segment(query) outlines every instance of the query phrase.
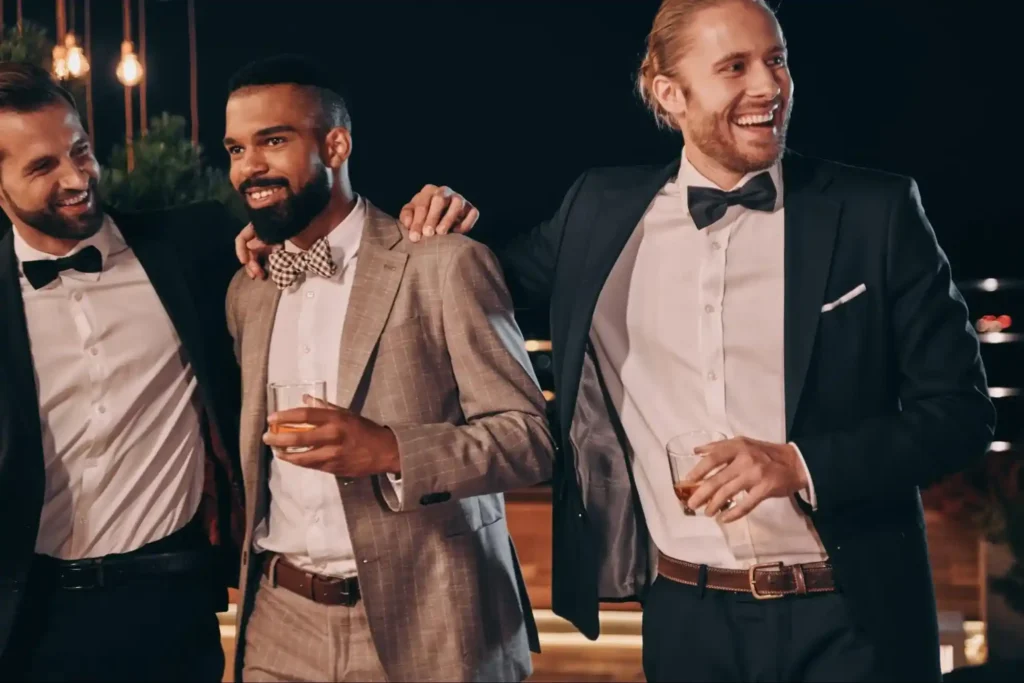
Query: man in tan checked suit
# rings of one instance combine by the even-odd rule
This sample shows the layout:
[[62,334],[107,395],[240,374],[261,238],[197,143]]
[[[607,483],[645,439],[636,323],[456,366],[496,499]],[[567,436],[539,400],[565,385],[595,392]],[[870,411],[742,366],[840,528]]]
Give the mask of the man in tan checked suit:
[[[529,648],[537,645],[535,626],[505,521],[502,491],[538,483],[550,475],[554,447],[544,419],[544,401],[531,370],[496,259],[484,248],[461,236],[412,245],[394,220],[352,192],[347,173],[351,124],[343,100],[312,64],[297,58],[277,58],[248,66],[231,82],[225,136],[233,183],[245,199],[258,238],[286,246],[269,257],[270,280],[252,279],[240,270],[229,288],[226,314],[242,369],[241,455],[247,504],[236,675],[244,680],[518,681],[531,673]],[[327,400],[267,415],[267,384],[325,380]],[[310,432],[267,433],[267,423],[312,425]]]

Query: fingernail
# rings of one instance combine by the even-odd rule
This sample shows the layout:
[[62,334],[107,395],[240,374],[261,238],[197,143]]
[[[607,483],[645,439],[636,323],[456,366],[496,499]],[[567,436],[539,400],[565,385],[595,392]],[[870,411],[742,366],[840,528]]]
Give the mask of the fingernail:
[[425,226],[423,229],[423,234],[426,236],[432,236],[434,233],[434,227],[432,226]]
[[267,421],[271,423],[273,423],[277,422],[278,418],[278,414],[275,412],[268,416]]
[[419,241],[420,241],[420,234],[416,232],[410,232],[409,236],[410,240],[411,241],[415,243]]
[[447,233],[449,229],[445,228],[440,228],[436,231],[438,235],[443,235]]

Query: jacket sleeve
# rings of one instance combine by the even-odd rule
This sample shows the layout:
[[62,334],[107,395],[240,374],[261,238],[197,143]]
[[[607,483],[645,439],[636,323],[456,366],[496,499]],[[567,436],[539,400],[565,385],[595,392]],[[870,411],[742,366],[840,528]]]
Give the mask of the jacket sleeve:
[[427,504],[499,492],[534,485],[551,477],[554,446],[545,418],[545,403],[512,312],[511,301],[494,255],[483,245],[467,240],[451,259],[443,284],[443,327],[465,424],[388,425],[398,438],[402,485],[396,488],[380,480],[382,494],[393,511],[408,510]]
[[550,300],[566,221],[588,176],[585,172],[574,183],[564,198],[558,212],[548,220],[536,226],[528,232],[516,238],[497,253],[506,276],[518,301],[520,293],[531,305],[543,307],[547,306]]

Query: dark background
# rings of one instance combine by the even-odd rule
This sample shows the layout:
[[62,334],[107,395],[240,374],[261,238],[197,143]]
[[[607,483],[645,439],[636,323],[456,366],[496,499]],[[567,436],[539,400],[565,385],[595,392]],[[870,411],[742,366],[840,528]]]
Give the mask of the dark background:
[[[636,97],[633,78],[658,1],[652,0],[197,0],[200,136],[211,163],[227,167],[220,143],[227,80],[232,72],[251,59],[279,52],[305,52],[331,65],[350,94],[355,145],[352,173],[357,190],[392,212],[425,183],[448,184],[469,197],[483,212],[477,236],[494,244],[551,214],[575,177],[589,166],[663,162],[680,153],[680,138],[657,128]],[[1024,189],[1016,173],[1022,126],[1014,95],[1020,86],[1014,2],[1003,0],[784,0],[779,8],[796,87],[789,147],[804,153],[911,175],[919,180],[925,206],[959,277],[1018,276],[1022,271],[1017,204]],[[187,7],[183,0],[147,1],[148,112],[189,114]],[[93,84],[100,160],[124,137],[123,91],[113,75],[122,37],[120,0],[93,0]],[[54,2],[25,0],[25,17],[53,29]],[[82,34],[82,0],[76,0],[78,35]],[[137,1],[133,1],[133,38],[137,43]],[[8,23],[13,23],[13,1],[5,3]]]

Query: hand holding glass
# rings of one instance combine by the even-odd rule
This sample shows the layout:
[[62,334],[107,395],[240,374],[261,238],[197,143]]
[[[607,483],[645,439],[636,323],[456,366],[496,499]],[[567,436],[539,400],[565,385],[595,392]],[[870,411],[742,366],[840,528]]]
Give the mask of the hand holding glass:
[[[724,440],[728,437],[721,433],[698,430],[681,433],[670,440],[666,447],[669,461],[674,490],[683,507],[683,511],[686,516],[696,516],[696,512],[688,507],[687,502],[702,482],[689,480],[687,476],[700,462],[704,456],[694,453],[695,448],[714,442]],[[706,476],[711,477],[723,468],[719,467]],[[724,509],[728,509],[734,504],[731,500],[726,502]]]
[[[267,399],[268,415],[285,410],[296,408],[307,407],[304,397],[308,396],[326,402],[326,381],[308,381],[306,382],[278,383],[268,383],[268,394]],[[271,433],[283,433],[311,431],[316,426],[308,423],[274,423],[269,425]],[[285,448],[286,453],[298,453],[311,450],[307,447]]]

